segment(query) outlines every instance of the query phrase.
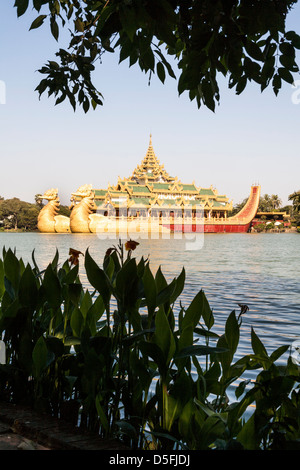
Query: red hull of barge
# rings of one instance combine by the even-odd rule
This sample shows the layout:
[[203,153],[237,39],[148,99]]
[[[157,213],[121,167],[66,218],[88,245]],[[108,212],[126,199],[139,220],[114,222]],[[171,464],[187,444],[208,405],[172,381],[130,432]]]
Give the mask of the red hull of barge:
[[201,224],[186,223],[182,224],[163,224],[163,226],[167,228],[172,232],[191,233],[195,232],[204,233],[245,233],[249,231],[252,221],[256,214],[258,208],[260,195],[260,186],[252,186],[251,189],[250,195],[245,205],[238,214],[232,217],[230,217],[223,223],[220,221],[205,222]]
[[245,225],[233,224],[205,224],[204,226],[200,224],[196,224],[174,225],[175,224],[167,225],[163,225],[164,227],[169,228],[171,232],[192,233],[194,232],[197,233],[244,233],[248,232],[250,227],[250,223]]

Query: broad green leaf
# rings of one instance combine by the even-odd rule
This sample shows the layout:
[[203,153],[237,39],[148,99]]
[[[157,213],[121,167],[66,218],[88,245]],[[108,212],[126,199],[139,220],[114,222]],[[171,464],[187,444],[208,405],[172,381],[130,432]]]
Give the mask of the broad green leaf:
[[205,324],[208,329],[211,329],[214,323],[214,318],[212,310],[210,307],[209,303],[205,294],[204,291],[201,291],[202,303],[202,311],[201,313],[204,320]]
[[245,450],[259,450],[257,435],[257,431],[255,427],[255,416],[253,413],[247,421],[246,421],[241,430],[237,436],[237,441],[242,444]]
[[78,32],[84,32],[84,23],[79,19],[81,18],[77,18],[75,21],[75,27]]
[[181,331],[180,336],[178,342],[178,350],[180,351],[184,348],[186,348],[193,345],[193,325],[189,324]]
[[216,412],[208,406],[200,401],[196,398],[195,397],[194,401],[197,405],[200,409],[201,408],[208,417],[215,417],[226,423],[226,413],[218,413]]
[[235,395],[237,399],[240,398],[245,391],[246,387],[250,382],[250,379],[246,380],[245,380],[239,383],[235,390]]
[[[219,395],[221,391],[220,388],[220,384],[219,380],[222,372],[219,362],[215,361],[205,372],[204,375],[204,379],[206,394],[210,393],[214,393],[215,395]],[[200,374],[200,381],[201,379],[201,372]]]
[[107,308],[110,300],[111,294],[109,281],[105,273],[96,263],[90,255],[88,250],[86,250],[85,257],[85,267],[88,279],[90,283],[101,295],[105,304],[106,308]]
[[227,378],[230,376],[230,368],[233,358],[234,354],[230,348],[229,347],[226,340],[225,334],[224,334],[218,338],[217,347],[223,349],[221,348],[225,349],[223,353],[219,354],[218,358],[220,361],[222,366],[223,372],[223,376]]
[[51,263],[51,265],[54,271],[56,270],[58,265],[59,255],[58,249],[57,248],[53,259]]
[[84,319],[86,319],[87,315],[87,314],[89,310],[93,304],[93,301],[91,296],[88,290],[86,290],[80,305],[80,310]]
[[181,435],[186,439],[188,437],[192,421],[192,417],[195,411],[195,405],[192,399],[184,406],[179,421],[179,430]]
[[164,420],[165,430],[170,431],[175,420],[180,416],[182,408],[182,406],[180,402],[177,398],[170,395],[165,391],[164,396],[164,407],[163,411],[164,415]]
[[[96,335],[97,331],[97,323],[101,317],[105,310],[105,306],[102,298],[99,294],[95,301],[90,301],[88,296],[84,301],[84,310],[81,303],[80,309],[82,314],[84,318],[85,324],[90,330],[92,335]],[[89,302],[90,306],[88,308]]]
[[[280,63],[282,64],[283,68],[288,69],[288,71],[293,72],[298,72],[299,70],[299,68],[295,61],[296,60],[292,57],[284,55],[281,55],[279,58]],[[284,78],[283,76],[282,78]],[[279,70],[278,71],[279,73]]]
[[37,300],[38,294],[38,290],[35,277],[29,264],[28,264],[25,270],[22,275],[20,282],[19,289],[19,297],[20,301],[23,306],[28,307],[35,308]]
[[146,302],[147,307],[148,309],[148,313],[151,319],[156,307],[156,301],[157,293],[155,280],[148,263],[147,264],[144,271],[143,278],[143,283]]
[[50,23],[51,32],[53,36],[56,40],[58,40],[59,34],[59,28],[57,23],[55,19],[56,18],[51,18]]
[[201,447],[199,448],[208,449],[214,443],[216,439],[220,439],[224,438],[226,427],[225,423],[223,421],[220,417],[221,416],[216,414],[205,419],[205,420],[201,429],[201,433],[198,439],[198,443]]
[[281,78],[277,72],[273,77],[272,84],[274,92],[277,95],[280,89],[281,89],[282,81],[281,83]]
[[19,17],[23,15],[26,11],[28,7],[29,3],[29,0],[15,0],[15,4],[14,5],[17,9],[17,16]]
[[47,268],[45,272],[43,282],[43,286],[45,290],[46,296],[47,301],[49,302],[50,306],[54,308],[58,308],[61,304],[62,300],[62,295],[61,286],[59,280],[57,276],[54,272],[51,263]]
[[162,63],[160,62],[158,62],[156,66],[157,74],[161,82],[163,83],[165,82],[165,78],[166,76],[164,67]]
[[168,304],[172,303],[172,297],[175,291],[176,287],[176,279],[172,279],[174,280],[169,284],[167,284],[165,288],[158,292],[156,302],[158,307],[159,306],[164,304]]
[[295,50],[293,46],[290,43],[286,42],[281,42],[279,46],[280,51],[283,55],[288,56],[294,59],[295,57]]
[[273,362],[277,361],[290,347],[290,345],[285,345],[281,346],[271,353],[270,358]]
[[259,338],[256,334],[253,328],[251,328],[251,342],[252,348],[255,354],[255,355],[263,357],[268,358],[268,355],[266,350],[263,344]]
[[48,351],[52,351],[55,356],[55,357],[59,357],[63,356],[64,352],[64,344],[61,339],[58,338],[54,336],[49,336],[45,338],[45,341]]
[[219,338],[219,335],[216,333],[212,331],[207,330],[203,328],[198,328],[197,326],[194,330],[194,333],[205,337],[218,338]]
[[82,285],[80,284],[74,283],[72,284],[68,284],[67,286],[67,290],[68,294],[67,295],[67,299],[64,299],[70,301],[76,306],[78,306],[82,292],[83,292]]
[[228,349],[221,347],[213,347],[202,345],[192,345],[194,346],[189,346],[184,348],[180,351],[177,353],[175,357],[178,358],[186,357],[195,355],[196,356],[204,355],[217,354],[221,354],[228,351]]
[[189,324],[192,324],[195,329],[200,320],[201,316],[202,316],[206,325],[209,329],[213,326],[214,320],[213,315],[204,292],[201,290],[195,297],[187,309],[182,321],[182,329]]
[[296,49],[300,49],[300,36],[293,31],[290,31],[285,34],[285,38],[289,41],[291,41],[292,47],[293,45]]
[[48,15],[41,15],[37,17],[32,23],[29,30],[35,29],[39,27],[43,24],[44,21],[47,16]]
[[184,288],[185,280],[185,270],[183,267],[182,270],[180,274],[176,279],[176,285],[174,290],[172,294],[170,299],[170,303],[173,304],[175,302],[182,292]]
[[106,432],[109,430],[109,423],[105,412],[101,403],[101,395],[100,397],[99,394],[96,397],[95,403],[97,411],[98,416],[101,424]]
[[173,356],[176,349],[175,340],[173,335],[166,315],[163,308],[159,308],[159,309],[155,317],[155,332],[153,340],[159,347],[163,352],[166,365],[170,362]]
[[156,286],[158,294],[162,290],[168,286],[167,282],[161,270],[161,267],[159,267],[156,273],[155,278]]
[[201,290],[194,298],[188,308],[187,308],[182,320],[181,328],[182,330],[191,325],[194,329],[199,322],[201,317],[201,315],[202,295]]
[[77,308],[75,308],[72,313],[70,324],[74,336],[80,338],[84,324],[84,319],[82,315],[80,310]]
[[93,302],[87,313],[87,318],[90,320],[92,317],[95,322],[99,321],[103,314],[105,310],[105,307],[102,296],[97,296],[96,300]]
[[[105,7],[101,10],[101,14],[97,19],[95,32],[94,33],[95,37],[97,37],[101,32],[101,30],[105,24],[106,20],[107,21],[114,11],[114,9],[107,1]],[[96,8],[93,4],[93,8],[91,9],[96,9]]]
[[127,4],[127,5],[121,7],[120,10],[119,15],[122,26],[124,30],[128,36],[131,42],[132,41],[133,41],[137,27],[137,23],[136,18],[135,9],[131,6]]
[[225,326],[225,335],[227,344],[230,349],[233,353],[236,351],[239,341],[239,326],[236,318],[235,311],[232,311],[228,318],[227,319]]
[[19,284],[20,278],[20,264],[17,258],[10,248],[6,253],[6,254],[3,261],[4,261],[4,271],[5,275],[10,282],[15,292],[17,292]]
[[111,281],[112,279],[114,274],[115,268],[114,257],[112,256],[108,256],[107,258],[106,256],[103,264],[103,268],[106,274]]
[[282,79],[288,83],[292,84],[294,83],[294,79],[290,71],[285,68],[281,67],[278,68],[278,73],[281,79]]
[[141,351],[141,352],[145,358],[151,358],[157,365],[160,371],[160,372],[164,374],[166,370],[166,365],[165,356],[161,348],[154,342],[140,341],[139,343],[139,347]]
[[179,419],[178,427],[180,434],[182,437],[184,441],[190,440],[193,439],[194,428],[193,424],[194,420],[194,416],[197,412],[196,406],[193,400],[194,399],[190,399],[185,405],[181,412]]
[[1,314],[2,318],[10,317],[12,318],[16,316],[21,306],[18,298],[17,297],[14,301],[7,292],[4,292],[3,299],[2,297]]
[[[4,295],[4,297],[7,293],[11,300],[18,300],[17,298],[17,294],[15,290],[12,285],[12,284],[9,279],[5,276],[4,279],[4,286],[5,290]],[[3,308],[5,305],[5,303],[3,303]]]
[[[131,297],[137,297],[137,293],[135,289],[133,292],[133,286],[136,287],[136,283],[138,279],[137,276],[137,267],[135,258],[131,258],[122,266],[121,270],[117,273],[116,280],[116,289],[115,291],[118,298],[127,304]],[[134,298],[133,301],[134,304]]]
[[132,374],[136,377],[138,377],[138,379],[141,383],[144,390],[147,390],[149,387],[153,378],[155,372],[151,369],[147,368],[146,364],[148,363],[146,361],[142,361],[140,355],[137,354],[135,350],[131,350],[130,354],[129,363]]
[[264,59],[263,54],[259,46],[254,42],[248,39],[247,39],[245,47],[248,54],[254,59],[259,61],[263,61]]
[[38,378],[39,377],[41,373],[46,366],[47,364],[47,360],[48,352],[46,344],[44,338],[41,336],[38,340],[35,345],[32,353],[32,357],[35,374]]

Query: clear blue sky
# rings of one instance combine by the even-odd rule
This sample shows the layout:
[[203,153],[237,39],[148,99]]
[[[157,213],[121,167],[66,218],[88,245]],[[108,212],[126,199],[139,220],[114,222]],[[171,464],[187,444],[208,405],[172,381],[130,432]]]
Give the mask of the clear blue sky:
[[[1,172],[0,195],[6,198],[16,197],[29,202],[34,202],[34,195],[53,187],[58,188],[61,202],[68,205],[71,192],[84,184],[91,184],[96,188],[107,188],[108,182],[115,184],[119,176],[129,176],[145,155],[151,132],[154,149],[157,156],[171,175],[176,175],[185,183],[195,181],[198,186],[208,187],[212,184],[221,194],[225,194],[236,204],[248,196],[251,184],[261,183],[262,193],[277,194],[286,205],[289,194],[300,187],[299,132],[300,104],[292,104],[292,94],[296,91],[287,83],[276,98],[271,89],[263,92],[255,85],[248,87],[242,95],[236,96],[233,90],[228,90],[225,81],[221,88],[221,103],[214,113],[203,107],[199,108],[185,96],[178,97],[176,82],[170,77],[163,86],[155,75],[148,87],[148,77],[137,69],[129,68],[127,63],[118,64],[118,55],[107,53],[93,80],[105,97],[104,106],[85,114],[79,107],[75,114],[68,102],[55,107],[53,99],[43,95],[40,101],[34,89],[43,77],[36,71],[49,59],[55,59],[55,51],[60,47],[66,47],[67,42],[62,39],[58,44],[50,35],[47,23],[37,30],[28,32],[32,20],[38,15],[30,12],[18,20],[13,0],[1,0],[0,9],[1,24],[0,35],[0,80],[6,84],[6,104],[0,104],[0,138]],[[299,33],[300,7],[299,3],[289,16],[288,27]]]

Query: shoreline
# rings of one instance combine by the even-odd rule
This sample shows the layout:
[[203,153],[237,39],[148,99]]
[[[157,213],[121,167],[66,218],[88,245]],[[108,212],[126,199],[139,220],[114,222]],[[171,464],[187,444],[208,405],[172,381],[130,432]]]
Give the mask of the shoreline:
[[[244,233],[254,234],[273,233],[278,233],[276,234],[283,233],[299,233],[296,228],[293,229],[275,230],[274,229],[268,230],[257,231],[255,230]],[[6,230],[0,230],[0,234],[3,233],[47,233],[45,232],[41,232],[37,230],[23,230],[19,229],[15,230],[13,229],[10,229]],[[75,234],[73,232],[69,232],[66,234]],[[229,234],[236,233],[234,232],[228,232]],[[210,234],[210,232],[208,232],[204,234]],[[141,232],[135,232],[138,234]],[[223,233],[228,233],[226,232],[220,232]],[[54,233],[50,232],[52,233],[50,234],[56,234]],[[94,233],[90,232],[88,232],[92,234]],[[176,233],[174,232],[169,232],[172,233]],[[242,233],[240,232],[236,232],[237,233]],[[57,234],[59,234],[58,231]],[[194,233],[196,232],[191,232]]]

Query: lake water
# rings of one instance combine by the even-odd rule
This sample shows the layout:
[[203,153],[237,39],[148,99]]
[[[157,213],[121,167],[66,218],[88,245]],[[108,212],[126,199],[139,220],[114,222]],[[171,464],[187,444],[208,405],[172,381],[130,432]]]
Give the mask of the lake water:
[[[187,306],[199,290],[203,289],[214,312],[215,324],[213,330],[218,333],[223,332],[224,323],[232,310],[239,311],[238,303],[248,304],[249,309],[243,316],[239,351],[241,355],[252,353],[250,335],[252,326],[269,352],[282,345],[291,344],[300,338],[300,291],[299,287],[300,259],[300,233],[265,233],[263,234],[199,234],[197,238],[180,234],[179,239],[174,236],[169,239],[137,239],[140,243],[134,254],[139,259],[142,255],[150,258],[150,266],[155,273],[160,265],[168,281],[180,274],[182,267],[186,269],[186,283],[182,298],[183,304]],[[100,237],[95,234],[53,234],[31,233],[3,233],[0,236],[1,247],[16,249],[16,254],[26,262],[31,262],[32,249],[35,249],[35,257],[40,268],[44,268],[53,259],[57,247],[61,263],[67,259],[70,247],[84,252],[88,248],[93,258],[101,266],[106,249],[118,242],[110,238]],[[86,280],[83,270],[80,270],[81,281],[85,284]]]

